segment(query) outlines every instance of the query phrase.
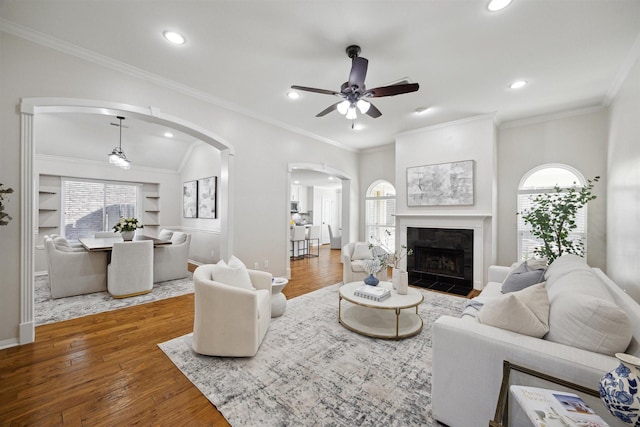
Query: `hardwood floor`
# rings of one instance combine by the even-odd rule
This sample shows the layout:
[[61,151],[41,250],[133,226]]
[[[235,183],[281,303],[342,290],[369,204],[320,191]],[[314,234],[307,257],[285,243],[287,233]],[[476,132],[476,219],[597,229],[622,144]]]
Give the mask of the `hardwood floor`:
[[[193,328],[193,294],[183,296],[114,311],[36,327],[36,343],[0,350],[0,426],[18,425],[39,426],[105,426],[154,425],[224,426],[230,425],[210,402],[181,373],[156,345],[191,332]],[[326,244],[320,251],[320,257],[304,259],[292,262],[292,278],[283,291],[288,299],[340,282],[343,278],[339,250],[330,250]]]

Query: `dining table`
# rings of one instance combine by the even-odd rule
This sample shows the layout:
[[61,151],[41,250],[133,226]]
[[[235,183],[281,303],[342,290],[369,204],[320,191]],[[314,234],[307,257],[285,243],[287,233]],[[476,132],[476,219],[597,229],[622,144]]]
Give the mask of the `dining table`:
[[[93,237],[81,237],[79,240],[83,247],[89,251],[112,251],[114,243],[123,242],[122,236],[114,235],[114,237],[105,237],[101,238]],[[163,246],[172,244],[171,240],[162,240],[154,237],[143,235],[136,235],[133,240],[136,241],[152,240],[154,247]]]

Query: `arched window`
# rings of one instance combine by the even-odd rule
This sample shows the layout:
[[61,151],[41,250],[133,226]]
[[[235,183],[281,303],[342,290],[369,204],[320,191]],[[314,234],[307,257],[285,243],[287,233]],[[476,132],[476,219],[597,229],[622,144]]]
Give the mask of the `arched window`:
[[[556,185],[562,189],[573,187],[581,187],[585,185],[586,181],[581,173],[572,167],[561,164],[546,164],[537,167],[526,173],[520,181],[517,198],[517,209],[519,213],[530,208],[536,195],[554,191]],[[518,247],[519,259],[523,260],[534,256],[534,249],[542,243],[540,239],[535,238],[530,231],[530,225],[524,223],[522,217],[518,214]],[[586,258],[587,244],[587,213],[586,206],[579,210],[576,219],[576,228],[570,236],[571,240],[582,240],[584,244],[584,254]]]
[[365,212],[366,218],[366,239],[370,242],[377,242],[377,239],[390,249],[395,251],[395,219],[393,215],[395,214],[395,188],[390,182],[380,180],[373,183],[367,191]]

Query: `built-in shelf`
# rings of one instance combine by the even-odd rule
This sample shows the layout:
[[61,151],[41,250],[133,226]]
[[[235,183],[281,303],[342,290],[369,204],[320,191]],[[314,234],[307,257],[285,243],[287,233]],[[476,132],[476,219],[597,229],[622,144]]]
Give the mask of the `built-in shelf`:
[[56,229],[60,227],[60,189],[61,182],[60,177],[48,175],[39,175],[38,190],[38,229]]
[[143,205],[143,209],[144,215],[142,221],[145,227],[155,227],[159,226],[160,220],[159,216],[160,214],[160,198],[158,190],[158,184],[152,183],[145,183],[143,191],[144,198]]

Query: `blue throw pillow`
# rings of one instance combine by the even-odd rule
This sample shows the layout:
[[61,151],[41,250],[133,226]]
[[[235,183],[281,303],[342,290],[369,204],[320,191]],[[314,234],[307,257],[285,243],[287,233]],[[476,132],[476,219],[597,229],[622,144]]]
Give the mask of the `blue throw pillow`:
[[530,270],[526,261],[522,263],[511,272],[502,284],[502,293],[506,293],[519,291],[528,287],[543,282],[544,278],[545,269]]

